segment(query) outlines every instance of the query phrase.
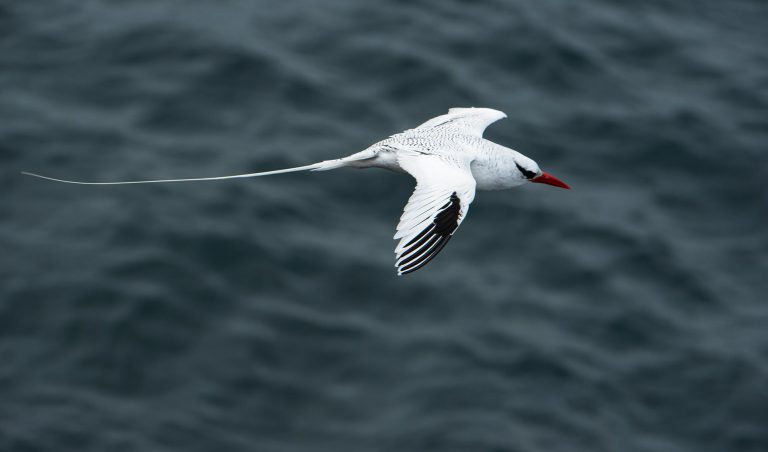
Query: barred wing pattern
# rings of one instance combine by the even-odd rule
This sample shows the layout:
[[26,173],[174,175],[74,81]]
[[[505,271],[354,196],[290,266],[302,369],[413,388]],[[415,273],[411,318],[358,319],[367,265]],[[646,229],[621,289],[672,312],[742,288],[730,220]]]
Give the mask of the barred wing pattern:
[[421,268],[433,259],[449,241],[467,214],[469,206],[475,195],[475,181],[469,168],[470,160],[459,160],[441,155],[402,155],[398,159],[399,164],[416,179],[417,185],[403,212],[394,239],[401,239],[395,250],[398,275],[410,273]]
[[497,110],[485,108],[472,108],[451,108],[448,113],[431,119],[416,128],[426,130],[441,127],[449,128],[482,138],[484,130],[491,124],[499,120],[507,117],[505,113]]

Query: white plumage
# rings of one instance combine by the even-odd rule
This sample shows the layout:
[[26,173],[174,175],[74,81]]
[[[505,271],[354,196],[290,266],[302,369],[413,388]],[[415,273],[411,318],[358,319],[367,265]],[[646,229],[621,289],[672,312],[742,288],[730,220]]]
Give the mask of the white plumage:
[[569,189],[566,184],[540,170],[536,162],[517,152],[482,138],[485,128],[492,123],[507,116],[501,111],[485,108],[451,108],[447,114],[433,118],[416,128],[394,135],[350,156],[295,168],[264,172],[215,177],[114,182],[83,182],[57,179],[30,173],[24,174],[60,182],[93,185],[107,185],[216,180],[255,177],[305,170],[323,171],[343,167],[366,168],[374,167],[409,173],[416,179],[416,187],[404,209],[394,238],[400,240],[395,250],[397,274],[410,273],[424,266],[442,250],[466,216],[476,190],[496,190],[510,188],[528,182],[538,182]]

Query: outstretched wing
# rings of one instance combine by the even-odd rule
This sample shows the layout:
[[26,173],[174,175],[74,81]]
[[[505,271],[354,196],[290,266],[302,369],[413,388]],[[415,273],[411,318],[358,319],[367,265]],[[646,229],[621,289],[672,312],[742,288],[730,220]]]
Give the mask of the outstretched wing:
[[417,129],[427,129],[439,127],[454,127],[462,130],[467,133],[481,137],[485,129],[491,124],[508,116],[504,113],[497,110],[486,108],[472,108],[451,108],[448,113],[434,118],[417,127]]
[[458,160],[445,156],[417,154],[398,156],[399,165],[416,179],[417,185],[403,212],[394,238],[400,240],[395,250],[398,275],[410,273],[424,266],[443,249],[466,216],[470,204],[474,198],[476,183],[471,173],[469,160]]

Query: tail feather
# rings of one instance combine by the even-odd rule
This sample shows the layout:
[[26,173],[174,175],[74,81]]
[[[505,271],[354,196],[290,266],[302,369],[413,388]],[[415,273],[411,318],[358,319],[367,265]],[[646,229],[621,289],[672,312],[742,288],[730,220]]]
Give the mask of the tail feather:
[[343,159],[337,159],[331,160],[323,161],[311,166],[315,166],[309,170],[313,171],[325,171],[335,169],[342,167],[347,166],[348,162]]
[[60,179],[28,172],[21,172],[21,174],[57,182],[84,185],[114,185],[137,184],[159,183],[174,182],[207,181],[266,176],[301,171],[323,171],[337,168],[347,165],[339,159],[337,160],[331,160],[303,166],[278,170],[262,172],[214,177],[170,179],[148,180],[105,182],[90,182]]

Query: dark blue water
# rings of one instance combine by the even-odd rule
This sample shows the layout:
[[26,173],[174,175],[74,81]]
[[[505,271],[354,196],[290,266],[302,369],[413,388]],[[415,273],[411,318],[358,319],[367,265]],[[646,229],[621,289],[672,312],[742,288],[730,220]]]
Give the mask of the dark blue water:
[[[762,0],[675,2],[540,1],[224,1],[5,1],[0,4],[0,451],[767,451],[768,447],[768,8]],[[385,172],[345,170],[209,183],[106,187],[68,186],[20,176],[19,170],[90,180],[213,176],[293,166],[346,155],[455,106],[496,107],[510,116],[488,129],[487,137],[527,154],[573,187],[571,192],[540,186],[479,194],[460,231],[435,262],[409,277],[395,277],[392,234],[413,184],[409,177]]]

